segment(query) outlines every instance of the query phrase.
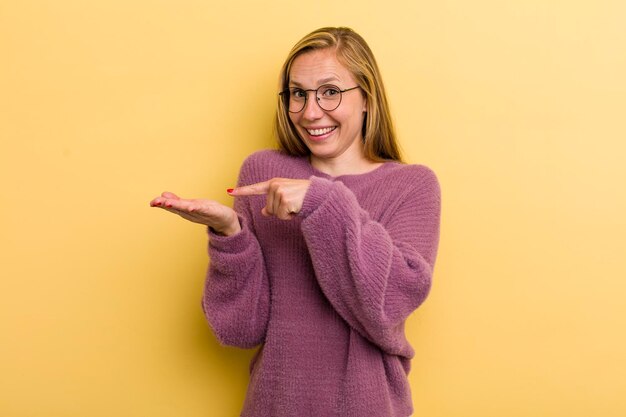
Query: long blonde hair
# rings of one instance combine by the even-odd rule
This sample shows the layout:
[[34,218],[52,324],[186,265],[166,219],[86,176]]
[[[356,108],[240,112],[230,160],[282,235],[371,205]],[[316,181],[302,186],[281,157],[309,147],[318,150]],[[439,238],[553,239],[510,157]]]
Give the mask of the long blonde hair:
[[[381,75],[372,52],[363,38],[350,28],[342,27],[325,27],[312,32],[299,41],[291,50],[281,70],[280,77],[280,91],[286,90],[289,86],[289,78],[291,66],[295,58],[304,53],[314,50],[330,48],[334,48],[339,62],[349,70],[366,97],[367,112],[362,129],[365,157],[372,161],[379,162],[390,160],[402,161],[396,140],[396,136],[391,117]],[[288,154],[296,156],[305,156],[311,153],[299,136],[289,117],[287,99],[286,95],[280,95],[278,101],[275,122],[275,130],[280,148]]]

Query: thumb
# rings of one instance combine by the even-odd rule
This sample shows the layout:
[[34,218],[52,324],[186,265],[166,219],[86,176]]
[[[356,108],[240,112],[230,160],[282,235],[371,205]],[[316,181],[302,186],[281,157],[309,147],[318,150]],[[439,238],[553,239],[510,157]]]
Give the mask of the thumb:
[[162,197],[170,199],[174,199],[178,200],[180,199],[176,194],[169,192],[166,191],[161,194]]

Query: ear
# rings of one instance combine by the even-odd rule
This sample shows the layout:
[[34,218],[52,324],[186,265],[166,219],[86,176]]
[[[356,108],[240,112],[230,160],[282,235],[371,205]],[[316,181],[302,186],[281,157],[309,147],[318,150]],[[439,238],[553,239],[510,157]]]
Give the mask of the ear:
[[361,88],[360,91],[360,95],[363,99],[363,103],[362,110],[363,113],[367,113],[368,108],[367,103],[368,105],[368,98],[366,93]]

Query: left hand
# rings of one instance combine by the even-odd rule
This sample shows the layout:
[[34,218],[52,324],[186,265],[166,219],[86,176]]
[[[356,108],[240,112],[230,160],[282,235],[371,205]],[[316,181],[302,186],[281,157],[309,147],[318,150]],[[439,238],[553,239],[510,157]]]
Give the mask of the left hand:
[[310,180],[300,179],[278,178],[274,178],[267,181],[233,189],[230,195],[235,196],[267,195],[266,205],[262,210],[262,214],[266,216],[274,216],[283,220],[289,220],[299,213],[301,209],[305,195],[310,185]]

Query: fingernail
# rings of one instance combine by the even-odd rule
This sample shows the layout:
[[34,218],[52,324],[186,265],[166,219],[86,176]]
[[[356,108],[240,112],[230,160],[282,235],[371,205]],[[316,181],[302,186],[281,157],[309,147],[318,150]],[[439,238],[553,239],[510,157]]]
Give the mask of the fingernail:
[[233,192],[234,189],[232,188],[228,188],[227,190],[227,194],[228,192],[229,194]]

